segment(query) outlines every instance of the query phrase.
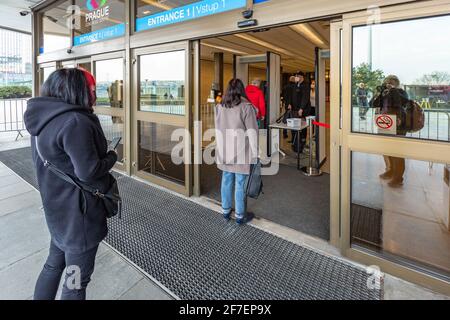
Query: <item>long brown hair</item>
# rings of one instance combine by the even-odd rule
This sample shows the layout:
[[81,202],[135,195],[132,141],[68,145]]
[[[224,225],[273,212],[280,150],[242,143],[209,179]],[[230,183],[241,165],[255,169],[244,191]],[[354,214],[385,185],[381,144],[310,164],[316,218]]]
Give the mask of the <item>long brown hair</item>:
[[228,108],[232,108],[237,105],[238,105],[242,102],[242,98],[248,99],[247,98],[245,91],[245,87],[243,83],[240,79],[235,78],[229,81],[227,89],[223,98],[222,103],[223,106]]

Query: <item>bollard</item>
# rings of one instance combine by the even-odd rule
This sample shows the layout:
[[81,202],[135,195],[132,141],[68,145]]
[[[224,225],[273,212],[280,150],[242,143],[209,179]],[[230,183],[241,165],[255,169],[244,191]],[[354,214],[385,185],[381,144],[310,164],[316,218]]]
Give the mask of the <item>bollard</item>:
[[313,137],[313,120],[316,118],[312,116],[311,117],[307,117],[308,128],[309,132],[309,166],[302,167],[301,170],[303,174],[310,177],[312,176],[313,177],[322,175],[322,171],[320,169],[313,167],[313,153],[312,149]]

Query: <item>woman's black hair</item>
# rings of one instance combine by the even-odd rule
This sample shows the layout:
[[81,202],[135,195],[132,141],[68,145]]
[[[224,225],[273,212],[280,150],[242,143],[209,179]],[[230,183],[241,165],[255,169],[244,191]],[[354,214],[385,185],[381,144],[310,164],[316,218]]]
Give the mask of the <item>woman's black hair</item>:
[[64,69],[59,69],[50,74],[48,78],[42,86],[40,95],[44,97],[52,97],[61,99],[68,104],[81,106],[91,110],[94,103],[92,95],[83,71],[76,68],[62,68]]
[[231,80],[230,80],[226,91],[222,101],[222,104],[224,107],[231,108],[235,106],[240,104],[243,98],[247,99],[246,93],[245,92],[245,88],[243,82],[239,79],[235,78]]

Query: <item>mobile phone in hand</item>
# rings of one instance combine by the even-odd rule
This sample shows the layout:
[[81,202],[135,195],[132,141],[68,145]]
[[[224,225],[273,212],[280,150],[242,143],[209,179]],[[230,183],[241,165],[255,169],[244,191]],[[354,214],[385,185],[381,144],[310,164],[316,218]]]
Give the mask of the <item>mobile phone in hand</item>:
[[122,138],[120,137],[114,137],[109,146],[109,150],[113,150],[117,149],[118,146]]

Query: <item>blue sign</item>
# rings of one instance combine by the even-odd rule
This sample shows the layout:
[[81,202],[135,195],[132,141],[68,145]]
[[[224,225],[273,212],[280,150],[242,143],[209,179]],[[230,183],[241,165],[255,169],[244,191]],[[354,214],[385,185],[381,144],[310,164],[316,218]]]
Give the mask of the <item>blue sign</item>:
[[246,7],[247,1],[245,0],[205,0],[198,2],[148,16],[136,19],[136,31],[140,31],[147,30],[163,26],[177,23],[191,20],[236,9]]
[[76,46],[94,42],[101,41],[117,37],[123,36],[125,33],[125,24],[123,23],[109,27],[98,30],[85,34],[74,37],[74,46]]
[[270,0],[253,0],[254,4],[256,4],[269,1]]

